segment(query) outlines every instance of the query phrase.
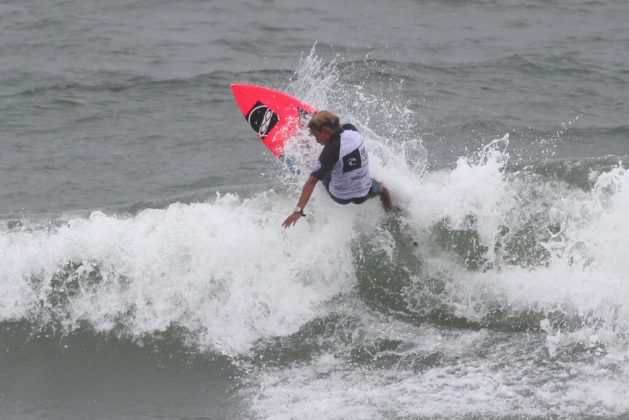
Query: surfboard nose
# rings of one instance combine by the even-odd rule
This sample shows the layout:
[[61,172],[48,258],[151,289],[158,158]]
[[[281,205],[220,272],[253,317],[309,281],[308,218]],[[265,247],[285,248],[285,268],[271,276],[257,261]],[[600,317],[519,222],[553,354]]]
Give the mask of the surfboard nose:
[[255,88],[259,86],[245,84],[234,83],[229,85],[234,95],[238,95],[249,89]]
[[230,85],[235,100],[243,116],[265,145],[275,156],[281,156],[283,152],[284,142],[292,136],[302,125],[302,119],[315,112],[314,108],[300,100],[284,93],[265,87],[247,84],[234,83]]

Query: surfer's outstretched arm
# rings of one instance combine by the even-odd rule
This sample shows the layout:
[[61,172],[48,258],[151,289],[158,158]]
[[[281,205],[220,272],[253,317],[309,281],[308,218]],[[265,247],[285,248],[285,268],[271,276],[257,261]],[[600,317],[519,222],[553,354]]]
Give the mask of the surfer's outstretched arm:
[[286,219],[283,223],[283,227],[287,228],[294,225],[301,217],[306,215],[303,212],[304,207],[306,206],[319,179],[312,175],[310,175],[303,187],[301,195],[298,202],[297,207],[293,213],[289,216]]

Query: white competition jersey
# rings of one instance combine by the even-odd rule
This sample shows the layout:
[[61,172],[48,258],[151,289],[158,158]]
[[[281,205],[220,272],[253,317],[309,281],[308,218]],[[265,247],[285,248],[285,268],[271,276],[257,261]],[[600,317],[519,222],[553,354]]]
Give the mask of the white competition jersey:
[[317,168],[312,174],[326,183],[329,179],[328,190],[333,196],[343,200],[363,197],[368,194],[372,183],[369,172],[368,157],[363,138],[351,124],[345,124],[339,132],[335,133],[329,144],[325,146],[320,156]]

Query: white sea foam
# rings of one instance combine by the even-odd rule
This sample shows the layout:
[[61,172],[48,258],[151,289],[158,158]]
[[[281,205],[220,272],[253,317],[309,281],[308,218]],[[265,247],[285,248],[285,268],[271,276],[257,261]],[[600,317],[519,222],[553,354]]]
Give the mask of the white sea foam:
[[[354,279],[349,244],[355,235],[351,221],[356,211],[331,217],[331,203],[315,200],[310,209],[312,215],[288,232],[281,229],[281,223],[294,204],[270,191],[245,200],[232,195],[221,196],[207,203],[174,204],[164,210],[146,210],[133,217],[118,217],[96,212],[86,219],[75,219],[53,230],[25,230],[0,234],[0,282],[4,291],[0,302],[1,320],[34,319],[45,322],[52,318],[60,319],[68,329],[75,328],[80,321],[86,321],[99,331],[110,331],[117,325],[135,336],[164,330],[173,323],[195,332],[199,346],[230,355],[245,353],[256,340],[266,337],[289,334],[319,314],[319,306],[332,297],[349,289]],[[67,297],[67,303],[60,304],[50,297],[54,287]],[[62,276],[63,286],[54,286],[54,276]],[[95,282],[89,274],[97,271],[103,277]],[[78,281],[78,289],[69,283],[74,279]],[[374,210],[372,205],[360,211]]]
[[537,383],[535,379],[523,375],[523,365],[505,366],[501,369],[499,365],[482,361],[463,360],[456,366],[436,367],[424,372],[403,371],[396,369],[348,369],[344,360],[325,353],[308,365],[295,366],[288,370],[270,369],[260,381],[260,393],[252,403],[260,418],[279,419],[301,418],[306,419],[328,418],[333,419],[446,418],[466,418],[473,414],[485,417],[515,416],[534,417],[550,415],[577,416],[581,413],[603,416],[629,411],[625,378],[614,376],[602,368],[599,372],[574,371],[570,373],[546,376],[546,383]]
[[[406,323],[372,316],[358,305],[353,309],[345,309],[362,320],[353,331],[353,345],[364,345],[386,339],[403,343],[397,348],[374,354],[373,363],[356,364],[347,362],[347,349],[340,347],[334,352],[321,353],[314,360],[261,370],[255,375],[256,391],[251,408],[259,418],[285,419],[294,418],[314,419],[319,418],[343,419],[436,418],[467,418],[471,415],[487,417],[520,415],[525,418],[551,415],[566,416],[594,415],[608,416],[626,412],[629,408],[629,394],[626,384],[629,361],[626,355],[626,349],[573,362],[549,357],[539,336],[518,335],[482,330],[448,329],[426,326],[413,326]],[[378,357],[388,358],[399,357],[398,362],[379,366]]]

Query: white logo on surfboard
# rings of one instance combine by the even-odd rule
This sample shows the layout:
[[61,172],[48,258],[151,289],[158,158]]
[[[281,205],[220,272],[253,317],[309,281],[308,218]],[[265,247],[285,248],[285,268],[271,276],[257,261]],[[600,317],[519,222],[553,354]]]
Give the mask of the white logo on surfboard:
[[248,121],[250,125],[257,133],[260,137],[264,138],[271,130],[279,120],[279,116],[272,111],[264,104],[260,104],[254,107],[250,112],[248,116]]

